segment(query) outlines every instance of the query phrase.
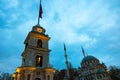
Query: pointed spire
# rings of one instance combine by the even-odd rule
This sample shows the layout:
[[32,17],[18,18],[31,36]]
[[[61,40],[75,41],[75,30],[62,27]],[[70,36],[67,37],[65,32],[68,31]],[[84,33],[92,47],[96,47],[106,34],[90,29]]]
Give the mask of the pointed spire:
[[81,47],[82,48],[82,52],[84,57],[86,56],[85,53],[84,49],[85,48]]
[[67,55],[65,43],[64,44],[64,54],[66,62],[67,72],[67,78],[69,79],[70,78],[69,69],[69,65]]
[[64,51],[66,51],[66,47],[64,42]]

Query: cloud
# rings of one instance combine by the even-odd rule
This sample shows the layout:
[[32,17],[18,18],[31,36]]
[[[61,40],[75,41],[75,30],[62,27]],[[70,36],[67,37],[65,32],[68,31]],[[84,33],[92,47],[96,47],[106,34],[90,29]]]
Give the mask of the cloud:
[[19,5],[18,0],[10,0],[6,1],[8,3],[8,7],[11,8],[15,8]]
[[6,9],[15,8],[17,7],[19,3],[18,0],[5,0],[7,1],[2,0],[0,1],[1,5],[0,7],[2,7],[2,9]]
[[[54,39],[52,43],[54,45],[59,42],[61,43],[66,42],[67,44],[71,44],[72,46],[76,44],[83,45],[86,47],[84,48],[88,48],[92,49],[92,48],[96,49],[94,53],[98,53],[97,54],[89,53],[95,56],[100,55],[104,58],[103,61],[107,62],[110,64],[109,60],[110,56],[116,52],[112,52],[110,55],[108,45],[117,46],[116,51],[118,50],[119,45],[116,45],[119,43],[118,39],[119,41],[118,35],[119,37],[119,19],[120,15],[119,13],[120,9],[119,8],[120,6],[114,7],[117,3],[118,4],[120,3],[116,1],[112,2],[112,0],[108,1],[100,0],[92,2],[92,0],[89,4],[89,1],[80,1],[80,0],[76,2],[75,0],[74,2],[64,1],[61,0],[57,2],[61,4],[56,4],[56,1],[49,3],[50,4],[51,4],[50,8],[48,12],[49,13],[45,21],[47,21],[48,27],[47,28],[51,27],[50,28],[48,31],[51,36],[52,34],[52,39]],[[116,40],[112,41],[106,40],[116,35],[117,36]],[[58,19],[60,20],[58,22],[54,21],[54,19]],[[109,57],[105,57],[102,55],[107,54]],[[111,62],[114,61],[114,57],[115,58],[114,56],[111,61]],[[57,13],[57,16],[56,18],[55,14],[53,13]],[[102,52],[103,50],[109,52]],[[63,4],[62,6],[60,5]],[[101,57],[100,59],[102,60]],[[59,15],[59,18],[58,17]],[[114,34],[115,33],[117,34]]]
[[0,71],[3,72],[7,72],[14,73],[12,72],[16,70],[15,69],[19,66],[17,65],[21,64],[21,58],[17,56],[13,56],[11,57],[7,57],[3,59],[0,60],[1,63],[2,61],[2,64],[0,64],[1,68],[0,66],[1,70]]
[[[65,60],[60,58],[65,56],[64,55],[58,53],[63,53],[63,42],[64,42],[69,46],[68,49],[68,53],[70,61],[75,65],[79,64],[82,59],[81,55],[79,55],[80,51],[79,50],[81,46],[84,46],[90,53],[90,55],[96,56],[100,56],[100,58],[99,59],[104,61],[109,65],[115,62],[116,62],[117,65],[119,62],[118,57],[114,56],[110,56],[116,53],[117,56],[119,56],[119,47],[120,47],[119,43],[120,37],[119,39],[120,33],[119,35],[120,25],[119,20],[120,14],[120,1],[116,0],[115,1],[111,0],[107,1],[101,0],[91,0],[93,1],[85,0],[68,0],[51,0],[53,1],[44,0],[42,1],[43,11],[43,17],[40,22],[42,27],[46,28],[46,34],[47,34],[51,37],[50,44],[50,48],[52,49],[51,56],[51,62],[54,63],[53,65],[65,68],[64,61]],[[1,34],[0,35],[1,39],[0,40],[0,48],[1,48],[0,52],[2,55],[0,56],[2,65],[0,67],[5,71],[4,66],[6,67],[8,62],[4,59],[9,56],[10,56],[10,67],[9,71],[15,69],[16,65],[20,66],[16,63],[17,64],[13,64],[11,63],[15,61],[13,60],[17,58],[12,56],[20,56],[24,48],[24,44],[23,43],[29,31],[31,31],[32,27],[33,26],[37,24],[37,20],[39,7],[39,1],[21,0],[11,0],[3,1],[5,0],[0,0],[1,5],[0,6],[0,30]],[[20,58],[16,61],[20,62]],[[75,60],[75,55],[77,60],[76,62]],[[111,58],[110,62],[109,58]],[[60,63],[59,65],[56,63]],[[74,53],[76,54],[71,54]],[[58,60],[53,60],[56,59]]]

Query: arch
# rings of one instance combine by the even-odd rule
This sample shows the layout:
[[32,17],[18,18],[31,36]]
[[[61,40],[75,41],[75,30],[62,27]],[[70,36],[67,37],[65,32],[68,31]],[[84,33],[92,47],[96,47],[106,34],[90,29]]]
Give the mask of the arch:
[[42,80],[39,78],[35,78],[35,80]]
[[42,67],[42,65],[43,57],[38,55],[36,57],[36,66],[38,67]]
[[30,80],[31,75],[29,73],[27,76],[27,80]]
[[40,48],[42,48],[42,40],[38,39],[37,43],[37,47]]
[[46,76],[48,77],[48,80],[50,80],[50,75]]

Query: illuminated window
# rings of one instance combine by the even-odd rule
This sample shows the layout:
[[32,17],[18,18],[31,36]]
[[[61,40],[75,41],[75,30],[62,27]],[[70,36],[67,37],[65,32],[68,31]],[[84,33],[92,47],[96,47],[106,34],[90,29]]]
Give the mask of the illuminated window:
[[37,42],[37,46],[38,48],[42,48],[42,40],[39,39]]
[[38,67],[42,67],[42,56],[36,56],[36,66]]

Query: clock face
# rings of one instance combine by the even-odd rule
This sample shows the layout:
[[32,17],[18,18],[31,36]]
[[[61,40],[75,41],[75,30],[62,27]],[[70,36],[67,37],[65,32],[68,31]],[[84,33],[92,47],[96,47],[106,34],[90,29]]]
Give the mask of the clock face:
[[39,32],[42,32],[42,29],[41,28],[37,28],[38,33]]

